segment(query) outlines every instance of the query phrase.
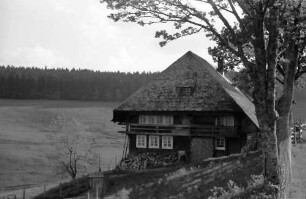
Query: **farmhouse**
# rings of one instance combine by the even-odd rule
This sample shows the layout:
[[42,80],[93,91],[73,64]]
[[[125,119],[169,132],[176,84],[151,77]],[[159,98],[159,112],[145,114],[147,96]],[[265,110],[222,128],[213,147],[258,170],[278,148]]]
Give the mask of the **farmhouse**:
[[131,156],[141,153],[148,152],[163,153],[174,152],[178,155],[179,159],[189,162],[198,162],[211,157],[215,157],[224,156],[235,153],[240,153],[243,147],[249,147],[256,148],[256,140],[258,129],[258,122],[255,113],[255,108],[251,100],[247,97],[239,90],[234,87],[229,80],[220,74],[204,59],[189,51],[157,76],[155,79],[143,86],[113,111],[113,121],[126,126],[125,133],[128,139],[126,144],[127,154]]

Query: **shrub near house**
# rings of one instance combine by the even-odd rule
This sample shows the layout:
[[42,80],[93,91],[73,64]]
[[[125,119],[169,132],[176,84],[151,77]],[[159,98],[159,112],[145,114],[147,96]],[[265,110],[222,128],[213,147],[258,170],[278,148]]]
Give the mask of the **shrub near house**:
[[126,126],[127,141],[125,145],[125,156],[132,157],[148,152],[156,154],[165,154],[165,156],[174,153],[177,158],[182,161],[193,162],[200,162],[207,158],[223,156],[235,153],[239,153],[243,147],[256,148],[256,140],[258,129],[258,123],[255,113],[255,108],[251,100],[240,91],[233,86],[230,81],[216,71],[210,64],[200,57],[191,52],[187,53],[171,65],[153,80],[142,87],[113,111],[113,121]]

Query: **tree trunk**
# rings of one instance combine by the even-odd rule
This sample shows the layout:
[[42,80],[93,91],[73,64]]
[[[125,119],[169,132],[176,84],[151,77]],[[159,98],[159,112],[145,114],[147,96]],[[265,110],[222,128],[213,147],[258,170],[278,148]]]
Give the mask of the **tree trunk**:
[[274,121],[270,118],[266,117],[262,117],[259,119],[260,131],[260,137],[259,139],[260,147],[263,151],[264,157],[264,172],[265,180],[269,181],[276,185],[279,184],[280,178],[279,180],[278,169],[278,157],[276,139],[276,123],[275,119]]
[[73,181],[74,180],[76,179],[76,173],[72,173],[71,177]]
[[279,198],[285,198],[285,192],[287,192],[286,188],[288,188],[288,186],[291,182],[292,171],[291,160],[291,138],[290,133],[289,118],[290,118],[289,114],[280,115],[277,125],[278,154],[279,158],[279,175],[281,176],[280,181],[280,192],[279,190],[280,195]]
[[290,116],[293,98],[294,90],[294,86],[295,76],[297,68],[299,52],[298,54],[298,47],[295,41],[291,39],[288,49],[285,55],[285,57],[289,60],[288,64],[283,66],[285,70],[283,89],[282,94],[277,104],[277,108],[279,115],[279,119],[277,123],[277,138],[278,144],[279,166],[279,173],[281,177],[280,185],[279,198],[285,198],[285,193],[288,188],[288,186],[291,182],[292,169],[291,162],[291,135],[289,121],[290,123]]
[[277,116],[275,108],[275,88],[276,68],[276,60],[278,45],[277,39],[278,33],[278,6],[274,6],[270,8],[269,23],[266,27],[269,32],[268,44],[266,43],[265,34],[265,25],[264,23],[266,19],[262,11],[253,17],[256,19],[253,24],[254,39],[252,43],[254,47],[255,61],[255,67],[253,68],[251,77],[254,84],[254,88],[253,97],[260,129],[259,144],[260,148],[263,150],[264,156],[264,176],[266,181],[269,181],[276,185],[279,185],[278,166],[277,140],[276,135],[276,126]]

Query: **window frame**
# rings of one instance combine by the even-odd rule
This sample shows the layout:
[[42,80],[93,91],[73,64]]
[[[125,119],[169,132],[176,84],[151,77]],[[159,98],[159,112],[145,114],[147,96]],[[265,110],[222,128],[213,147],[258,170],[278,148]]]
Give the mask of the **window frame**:
[[[136,135],[136,148],[147,148],[147,136],[145,135]],[[143,141],[140,140],[143,139]],[[142,143],[144,144],[139,144]]]
[[173,125],[173,116],[171,115],[172,116],[168,115],[164,115],[166,116],[163,116],[163,124],[166,125]]
[[[154,135],[150,135],[149,138],[149,144],[148,148],[153,149],[159,149],[160,147],[160,136]],[[151,140],[153,139],[157,139],[157,143],[156,140]],[[156,144],[158,145],[155,145]]]
[[141,124],[147,124],[147,118],[148,120],[147,115],[139,115],[139,119],[138,123]]
[[162,115],[158,115],[156,121],[156,122],[158,125],[162,125],[163,123],[163,116]]
[[173,125],[173,115],[139,115],[138,119],[138,123],[144,125]]
[[191,96],[192,92],[192,87],[188,86],[182,86],[178,88],[179,92],[179,95],[182,96]]
[[[173,136],[162,136],[162,149],[173,149]],[[168,145],[169,143],[170,140],[170,146]],[[164,145],[165,143],[166,141],[166,146]]]
[[[234,116],[230,115],[228,116],[220,116],[215,118],[215,126],[220,126],[231,127],[235,127],[235,120],[236,120]],[[230,123],[233,125],[228,125]],[[231,121],[231,122],[228,121],[232,120]]]
[[154,115],[149,115],[148,118],[148,123],[146,124],[157,124],[157,117]]
[[219,138],[215,138],[215,150],[226,150],[226,141],[225,137],[217,137]]

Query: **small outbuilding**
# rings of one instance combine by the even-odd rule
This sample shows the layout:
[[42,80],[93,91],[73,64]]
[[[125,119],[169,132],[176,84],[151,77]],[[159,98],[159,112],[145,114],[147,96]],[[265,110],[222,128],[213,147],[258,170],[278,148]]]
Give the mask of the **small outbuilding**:
[[160,153],[176,153],[179,159],[189,162],[198,162],[211,157],[215,157],[224,156],[236,153],[240,153],[243,147],[247,147],[256,148],[256,141],[258,129],[258,122],[255,113],[255,107],[250,98],[246,96],[239,90],[224,76],[219,73],[204,59],[189,51],[157,76],[155,79],[144,85],[131,96],[127,99],[113,111],[113,121],[126,126],[125,133],[128,139],[125,145],[127,150],[126,155],[132,156],[141,153],[149,152]]

